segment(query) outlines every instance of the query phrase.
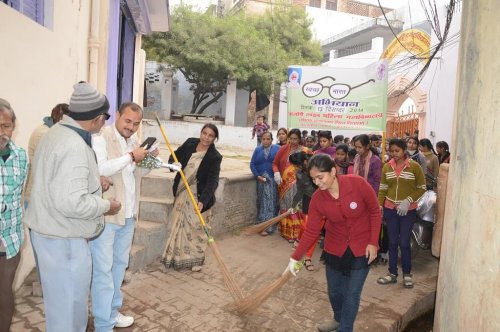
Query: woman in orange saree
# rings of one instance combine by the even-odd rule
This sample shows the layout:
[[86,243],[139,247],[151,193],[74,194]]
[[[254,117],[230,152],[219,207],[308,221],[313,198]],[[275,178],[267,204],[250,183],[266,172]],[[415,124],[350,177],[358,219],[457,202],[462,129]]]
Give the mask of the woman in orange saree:
[[[292,129],[288,134],[288,143],[282,147],[277,153],[273,163],[274,178],[278,186],[280,213],[284,213],[291,208],[295,208],[292,203],[297,190],[296,185],[296,167],[289,162],[289,156],[294,153],[302,151],[307,153],[311,153],[309,150],[301,145],[301,131],[298,129]],[[299,232],[301,228],[302,216],[300,213],[294,213],[285,218],[280,221],[280,227],[279,227],[281,235],[291,243],[298,239]]]

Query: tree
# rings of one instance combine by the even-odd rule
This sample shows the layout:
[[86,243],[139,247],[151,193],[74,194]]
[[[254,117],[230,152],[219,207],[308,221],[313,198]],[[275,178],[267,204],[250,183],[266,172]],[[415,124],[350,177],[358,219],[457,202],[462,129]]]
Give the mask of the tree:
[[237,80],[239,88],[257,89],[262,93],[271,94],[273,82],[280,82],[285,79],[286,69],[289,64],[295,64],[319,62],[321,58],[319,43],[312,43],[308,34],[301,30],[310,28],[305,19],[301,25],[292,20],[285,28],[293,30],[298,36],[284,48],[282,44],[286,39],[276,32],[277,26],[264,26],[262,19],[240,15],[218,18],[211,15],[194,12],[188,7],[178,7],[172,15],[170,31],[165,33],[157,33],[144,38],[143,44],[149,59],[168,64],[172,69],[180,71],[191,85],[194,97],[190,113],[202,114],[206,108],[217,101],[225,93],[229,78]]

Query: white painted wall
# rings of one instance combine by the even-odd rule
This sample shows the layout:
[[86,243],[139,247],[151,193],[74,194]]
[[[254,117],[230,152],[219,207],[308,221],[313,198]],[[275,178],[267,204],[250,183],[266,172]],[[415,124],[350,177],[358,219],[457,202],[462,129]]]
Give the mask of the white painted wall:
[[88,61],[88,39],[90,8],[89,2],[54,1],[53,29],[49,29],[42,26],[4,4],[0,3],[0,45],[2,45],[2,55],[0,59],[0,71],[2,78],[0,82],[0,95],[9,101],[16,113],[18,120],[15,136],[15,140],[18,145],[26,147],[31,133],[35,127],[41,124],[43,117],[49,115],[52,108],[58,103],[67,102],[72,91],[72,85],[78,81],[87,79]]
[[314,39],[321,41],[322,40],[329,38],[345,31],[353,27],[368,21],[373,20],[373,18],[346,13],[323,9],[314,7],[306,6],[306,12],[313,21],[311,28]]
[[[252,151],[255,149],[257,142],[255,137],[252,141],[251,137],[252,127],[237,127],[214,123],[217,127],[219,131],[219,139],[216,143],[217,146],[230,149]],[[204,124],[203,122],[198,123],[181,121],[162,121],[162,125],[171,144],[180,145],[189,137],[199,137],[201,129]],[[149,121],[147,120],[143,122],[142,131],[144,137],[154,136],[163,143],[163,138],[156,121]],[[276,142],[276,131],[272,131],[274,137]]]

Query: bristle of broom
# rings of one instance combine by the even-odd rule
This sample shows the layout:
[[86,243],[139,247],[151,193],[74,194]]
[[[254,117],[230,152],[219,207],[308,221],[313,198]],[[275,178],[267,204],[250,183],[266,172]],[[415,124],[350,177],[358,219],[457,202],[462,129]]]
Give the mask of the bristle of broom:
[[290,213],[286,212],[284,213],[279,215],[273,218],[259,224],[250,226],[244,229],[243,229],[242,233],[247,235],[251,235],[260,233],[264,231],[271,226],[282,220],[284,218],[290,215]]
[[231,311],[235,311],[241,313],[246,314],[250,313],[254,311],[273,294],[279,290],[292,276],[291,272],[287,270],[287,272],[279,277],[279,278],[269,285],[259,290],[255,293],[240,300],[230,304],[225,307],[227,309]]
[[243,294],[239,286],[229,271],[223,260],[219,250],[214,240],[212,238],[209,242],[209,246],[212,250],[223,276],[225,284],[234,301],[239,301],[243,299]]

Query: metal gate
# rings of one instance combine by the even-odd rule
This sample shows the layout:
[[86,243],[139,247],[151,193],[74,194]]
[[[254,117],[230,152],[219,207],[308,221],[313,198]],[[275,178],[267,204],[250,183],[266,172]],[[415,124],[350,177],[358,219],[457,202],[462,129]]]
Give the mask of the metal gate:
[[399,116],[388,121],[387,124],[387,137],[394,137],[394,135],[397,137],[406,137],[408,132],[411,136],[418,128],[418,124],[419,118],[417,113],[412,113],[407,115]]

